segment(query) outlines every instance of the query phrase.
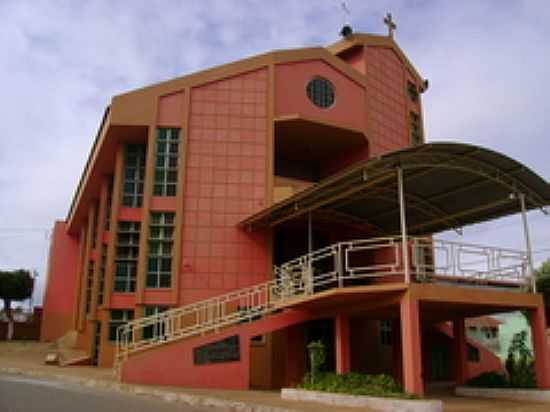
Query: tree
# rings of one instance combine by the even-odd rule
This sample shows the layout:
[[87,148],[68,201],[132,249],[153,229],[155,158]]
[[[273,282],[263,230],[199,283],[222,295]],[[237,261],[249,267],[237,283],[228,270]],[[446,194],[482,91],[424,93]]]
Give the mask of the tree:
[[532,353],[527,344],[527,331],[524,330],[514,335],[508,350],[508,355],[505,364],[506,369],[508,373],[510,386],[520,388],[531,388],[535,387],[536,381],[534,367],[534,361]]
[[545,308],[547,325],[550,325],[550,258],[541,264],[541,266],[535,271],[536,279],[537,291],[543,295],[545,304]]
[[22,269],[11,271],[0,271],[0,297],[3,301],[5,310],[8,320],[8,327],[6,340],[11,340],[13,337],[13,317],[11,305],[15,301],[22,301],[31,297],[34,289],[34,279],[31,275],[30,271]]

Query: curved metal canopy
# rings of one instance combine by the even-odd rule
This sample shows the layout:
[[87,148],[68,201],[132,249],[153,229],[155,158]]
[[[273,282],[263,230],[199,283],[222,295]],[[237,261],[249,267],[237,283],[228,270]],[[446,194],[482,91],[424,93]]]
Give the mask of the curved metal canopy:
[[344,171],[321,182],[242,221],[241,226],[251,229],[274,226],[309,212],[335,215],[368,224],[381,233],[386,234],[399,233],[400,225],[396,175],[399,167],[403,170],[408,232],[412,234],[428,234],[450,229],[454,229],[520,212],[520,202],[511,194],[524,194],[527,209],[542,208],[550,204],[550,184],[526,166],[500,153],[473,145],[453,143],[431,143],[393,152],[359,163]]

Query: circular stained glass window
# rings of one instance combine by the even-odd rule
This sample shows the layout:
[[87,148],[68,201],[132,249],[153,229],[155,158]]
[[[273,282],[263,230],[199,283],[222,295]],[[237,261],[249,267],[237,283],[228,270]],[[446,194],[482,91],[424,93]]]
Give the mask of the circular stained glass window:
[[331,82],[324,78],[320,77],[315,77],[308,83],[306,89],[308,98],[312,103],[321,108],[327,108],[333,105],[335,100],[335,94],[334,87]]

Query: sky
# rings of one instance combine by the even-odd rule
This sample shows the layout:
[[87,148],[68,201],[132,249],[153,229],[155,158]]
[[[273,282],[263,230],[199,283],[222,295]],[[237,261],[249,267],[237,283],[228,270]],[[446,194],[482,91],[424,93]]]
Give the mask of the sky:
[[[156,2],[132,0],[50,1],[0,0],[0,239],[0,269],[33,268],[40,273],[33,301],[40,302],[44,287],[49,233],[55,219],[64,219],[104,111],[112,96],[153,83],[271,50],[328,45],[337,40],[344,17],[338,0],[201,0],[165,0]],[[382,1],[347,0],[353,31],[384,34],[383,16],[390,11],[397,25],[395,39],[430,85],[423,98],[426,141],[455,141],[480,145],[502,152],[524,163],[546,179],[550,179],[550,82],[550,2],[543,0],[465,0],[461,1],[421,0]],[[463,236],[447,233],[441,237],[468,242],[524,249],[520,215],[511,217],[465,228]],[[537,264],[550,256],[550,218],[535,210],[528,215]]]

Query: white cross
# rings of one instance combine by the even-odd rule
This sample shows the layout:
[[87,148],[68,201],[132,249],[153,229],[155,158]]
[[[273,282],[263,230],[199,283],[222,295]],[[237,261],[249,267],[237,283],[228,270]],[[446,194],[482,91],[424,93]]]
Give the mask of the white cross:
[[388,26],[388,36],[391,38],[395,37],[394,36],[394,31],[395,31],[397,27],[395,23],[393,22],[391,13],[387,13],[386,16],[383,21],[384,21],[384,24]]

